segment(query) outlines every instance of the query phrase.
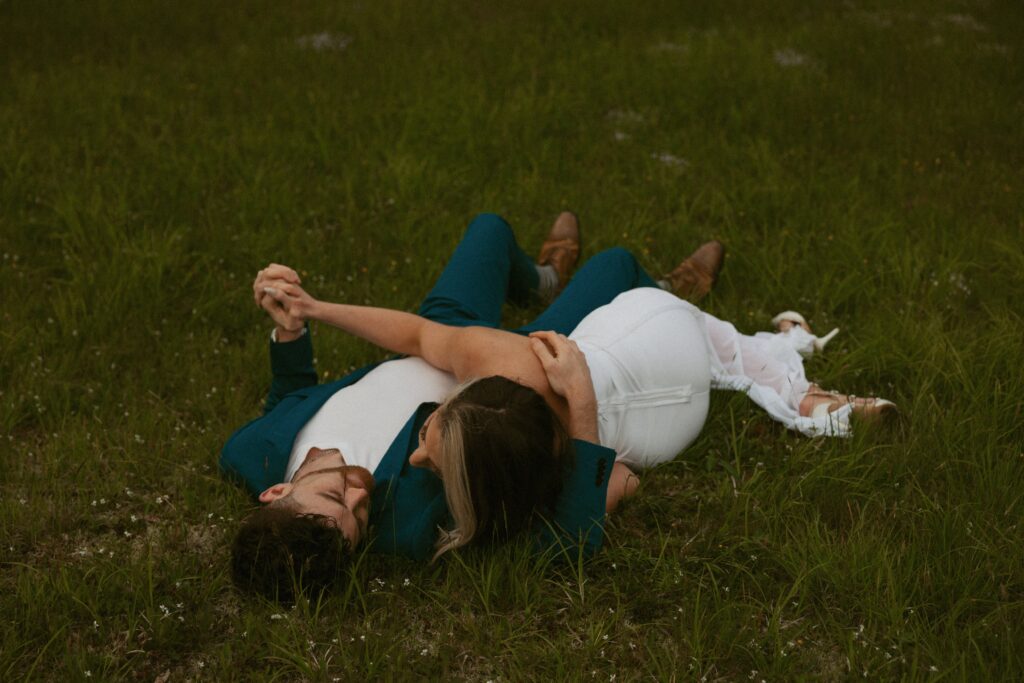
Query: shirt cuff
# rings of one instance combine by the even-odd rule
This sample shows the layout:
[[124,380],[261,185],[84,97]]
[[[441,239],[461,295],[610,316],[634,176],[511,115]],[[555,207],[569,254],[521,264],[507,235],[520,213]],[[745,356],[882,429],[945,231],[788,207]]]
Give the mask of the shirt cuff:
[[[278,343],[276,332],[276,326],[271,333],[271,342]],[[299,335],[299,337],[305,336],[308,332],[308,327],[303,327]]]

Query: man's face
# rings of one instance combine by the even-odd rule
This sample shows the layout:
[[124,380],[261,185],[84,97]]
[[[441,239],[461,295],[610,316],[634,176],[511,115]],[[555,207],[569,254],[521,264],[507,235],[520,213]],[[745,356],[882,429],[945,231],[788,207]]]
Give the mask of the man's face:
[[334,519],[340,531],[354,548],[358,545],[365,533],[368,522],[370,496],[374,483],[371,473],[363,467],[347,465],[339,449],[322,449],[314,447],[310,449],[305,459],[289,483],[278,484],[264,491],[258,499],[265,504],[287,499],[288,506],[299,514],[318,514]]

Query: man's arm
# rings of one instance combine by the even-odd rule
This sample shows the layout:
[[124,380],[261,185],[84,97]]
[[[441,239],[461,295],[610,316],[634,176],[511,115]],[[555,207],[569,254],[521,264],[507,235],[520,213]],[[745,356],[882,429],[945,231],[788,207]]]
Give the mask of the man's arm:
[[271,386],[264,405],[263,412],[268,413],[287,395],[297,390],[316,385],[319,379],[313,362],[314,358],[311,335],[303,329],[296,333],[282,332],[281,328],[275,328],[269,347],[272,377]]
[[[553,331],[530,333],[531,347],[538,358],[554,391],[565,398],[569,406],[569,432],[573,439],[595,445],[600,442],[597,412],[597,402],[585,357],[574,341]],[[622,500],[633,495],[639,487],[639,477],[623,463],[615,462],[607,482],[607,492],[605,502],[605,512],[612,512]]]
[[284,282],[300,284],[300,278],[293,269],[277,264],[272,264],[258,273],[253,285],[254,302],[267,312],[276,325],[269,346],[272,376],[271,387],[264,405],[264,414],[268,413],[279,403],[282,398],[291,392],[317,384],[318,378],[314,365],[312,343],[305,325],[291,325],[291,321],[280,315],[276,303],[262,291],[272,282]]

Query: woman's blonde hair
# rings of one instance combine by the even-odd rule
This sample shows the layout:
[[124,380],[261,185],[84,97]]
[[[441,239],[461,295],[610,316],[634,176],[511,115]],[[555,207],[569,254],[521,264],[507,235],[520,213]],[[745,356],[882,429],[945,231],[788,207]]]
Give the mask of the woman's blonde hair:
[[571,465],[571,442],[564,427],[540,394],[528,387],[503,377],[496,376],[465,382],[438,410],[442,455],[440,468],[448,507],[454,521],[454,527],[441,531],[434,559],[448,551],[471,543],[482,544],[504,541],[530,525],[536,512],[545,515],[553,512],[567,470]]

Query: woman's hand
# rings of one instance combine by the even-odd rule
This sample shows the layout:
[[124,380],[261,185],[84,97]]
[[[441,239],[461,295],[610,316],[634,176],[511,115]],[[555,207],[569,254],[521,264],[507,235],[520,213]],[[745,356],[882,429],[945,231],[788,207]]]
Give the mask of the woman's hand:
[[257,306],[263,308],[263,300],[267,295],[263,288],[270,286],[276,281],[282,281],[297,285],[301,285],[301,281],[297,272],[287,266],[272,263],[265,268],[259,271],[254,281],[253,286],[254,299]]
[[277,325],[286,331],[294,333],[302,329],[306,321],[315,317],[315,313],[319,302],[308,294],[297,284],[282,279],[276,280],[268,279],[263,282],[263,292],[266,296],[261,299],[259,303],[268,313]]
[[585,357],[574,341],[570,340],[564,335],[549,331],[530,333],[531,348],[541,363],[553,391],[568,400],[593,398],[594,394],[590,372]]

